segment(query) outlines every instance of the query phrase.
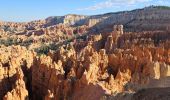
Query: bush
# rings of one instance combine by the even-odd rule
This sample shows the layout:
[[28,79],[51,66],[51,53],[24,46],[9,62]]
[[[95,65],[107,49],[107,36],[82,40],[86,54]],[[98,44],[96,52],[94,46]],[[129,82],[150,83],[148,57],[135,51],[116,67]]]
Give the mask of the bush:
[[36,52],[39,54],[47,54],[48,53],[50,49],[49,46],[48,46],[44,44],[42,44],[40,48],[36,48],[35,51]]
[[26,46],[27,47],[33,43],[33,38],[29,38],[20,44],[23,46]]
[[7,46],[16,45],[18,45],[17,39],[13,38],[7,38],[6,40],[4,39],[0,39],[0,44]]

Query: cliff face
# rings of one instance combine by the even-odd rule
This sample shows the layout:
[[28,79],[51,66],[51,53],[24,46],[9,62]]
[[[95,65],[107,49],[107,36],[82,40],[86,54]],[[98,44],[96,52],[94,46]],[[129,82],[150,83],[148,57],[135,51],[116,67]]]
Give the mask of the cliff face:
[[63,22],[68,24],[69,25],[74,25],[78,26],[82,25],[86,25],[93,28],[92,29],[95,33],[95,31],[99,32],[106,28],[107,28],[108,32],[110,29],[112,32],[112,27],[108,27],[108,26],[112,26],[116,24],[120,24],[124,25],[126,31],[141,31],[146,30],[144,31],[162,30],[168,30],[170,26],[169,24],[170,18],[169,13],[170,15],[170,10],[168,7],[154,6],[149,6],[151,7],[146,7],[146,8],[129,11],[118,12],[116,13],[111,13],[100,15],[88,16],[70,15],[65,16],[64,20]]
[[8,93],[4,96],[3,100],[27,100],[28,98],[28,92],[26,88],[25,83],[23,79],[24,76],[22,71],[19,67],[16,72],[16,78],[17,78],[14,86],[12,90],[13,91],[7,92]]
[[[25,86],[25,82],[30,81],[32,80],[29,80],[29,76],[26,74],[30,73],[30,68],[33,62],[33,56],[35,55],[33,52],[29,51],[24,47],[16,46],[7,47],[1,46],[0,59],[1,59],[0,74],[0,98],[2,99],[5,94],[4,100],[15,100],[13,99],[23,100],[26,98],[28,98],[28,92]],[[23,76],[23,72],[25,73]],[[24,76],[24,80],[23,78]]]

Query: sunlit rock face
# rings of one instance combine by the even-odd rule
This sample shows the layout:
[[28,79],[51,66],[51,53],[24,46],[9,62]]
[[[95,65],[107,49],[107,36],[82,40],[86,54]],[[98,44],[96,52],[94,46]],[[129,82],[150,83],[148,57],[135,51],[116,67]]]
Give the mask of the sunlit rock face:
[[21,68],[18,68],[16,72],[16,78],[17,78],[14,86],[12,90],[13,91],[7,92],[7,93],[3,98],[3,100],[25,100],[29,99],[28,96],[28,92],[26,88],[24,80],[23,81],[24,76],[22,71]]
[[[35,55],[35,53],[31,51],[28,51],[25,47],[17,46],[13,46],[7,47],[1,46],[0,57],[1,61],[0,72],[0,90],[1,90],[0,94],[0,98],[6,100],[12,100],[14,99],[23,100],[26,98],[28,98],[28,92],[25,85],[26,85],[27,81],[31,81],[29,78],[28,74],[32,72],[30,72],[30,67],[32,66],[33,62],[33,58]],[[3,98],[4,94],[6,96]],[[24,75],[23,73],[24,71]]]

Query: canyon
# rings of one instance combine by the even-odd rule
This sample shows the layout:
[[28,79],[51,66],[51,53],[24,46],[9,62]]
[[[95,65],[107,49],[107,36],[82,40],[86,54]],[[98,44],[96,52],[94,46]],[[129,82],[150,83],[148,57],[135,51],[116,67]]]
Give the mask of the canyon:
[[156,6],[146,7],[146,8],[129,11],[90,16],[78,15],[69,14],[71,15],[51,17],[44,20],[40,20],[22,23],[12,22],[0,22],[0,100],[166,100],[170,99],[170,32],[169,28],[170,16],[169,17],[170,9],[167,7]]

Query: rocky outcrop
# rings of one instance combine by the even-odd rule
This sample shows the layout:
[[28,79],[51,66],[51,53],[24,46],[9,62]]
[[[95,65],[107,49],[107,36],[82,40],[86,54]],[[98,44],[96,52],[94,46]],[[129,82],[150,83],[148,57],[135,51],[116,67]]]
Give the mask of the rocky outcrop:
[[[52,97],[49,97],[53,94],[55,97],[56,98],[61,98],[62,96],[61,94],[60,96],[60,91],[62,94],[62,91],[61,91],[64,78],[64,71],[62,67],[62,62],[60,61],[58,61],[57,65],[56,63],[52,63],[52,59],[49,56],[45,57],[47,56],[42,56],[39,58],[34,60],[34,64],[32,68],[32,89],[33,97],[31,98],[36,99],[42,99],[46,96],[47,99]],[[46,62],[43,61],[46,60]]]
[[[33,58],[35,55],[35,53],[31,51],[28,51],[25,47],[17,46],[6,47],[2,46],[0,52],[1,66],[0,67],[0,97],[2,100],[2,97],[6,94],[5,99],[9,100],[13,100],[13,99],[17,98],[20,100],[24,100],[24,98],[28,96],[28,93],[25,86],[25,82],[23,81],[32,81],[29,79],[30,67],[32,66],[33,62]],[[8,94],[5,93],[9,92]],[[24,75],[23,74],[24,71]],[[23,78],[24,77],[24,80]]]
[[17,78],[14,86],[13,87],[12,91],[8,92],[7,93],[3,98],[3,100],[28,100],[29,99],[28,96],[28,92],[26,88],[24,80],[23,81],[24,76],[22,70],[19,68],[18,67],[16,74],[16,78]]
[[[36,62],[35,67],[38,66],[42,66],[37,69],[33,67],[34,73],[39,72],[40,76],[35,74],[32,78],[40,81],[40,83],[35,81],[33,88],[37,89],[33,90],[39,93],[35,95],[41,95],[41,97],[48,99],[52,98],[59,99],[59,98],[66,99],[74,99],[79,98],[82,100],[87,99],[87,98],[92,100],[96,99],[100,99],[107,95],[113,95],[127,91],[134,92],[145,86],[146,84],[149,84],[153,81],[152,80],[164,78],[169,76],[168,70],[169,66],[167,61],[169,58],[167,54],[169,50],[164,48],[154,47],[147,46],[143,47],[138,46],[128,47],[130,49],[122,49],[117,45],[121,42],[121,38],[127,34],[122,34],[122,26],[120,26],[120,29],[118,29],[112,33],[111,37],[115,42],[109,43],[112,45],[116,45],[115,48],[110,49],[110,52],[105,52],[107,51],[106,46],[97,46],[96,44],[101,42],[103,35],[93,35],[89,37],[84,43],[85,45],[81,47],[81,50],[76,51],[75,46],[69,45],[62,47],[57,51],[48,55],[50,56],[43,56],[46,61],[44,67],[41,64],[36,65],[39,62]],[[53,62],[58,62],[62,63],[58,65],[63,71],[57,74],[62,76],[62,78],[58,79],[57,83],[55,83],[55,80],[49,82],[45,85],[41,85],[43,76],[48,76],[51,72],[46,70],[51,70],[54,68],[49,66],[53,66]],[[98,91],[95,96],[91,96],[90,92],[86,91]],[[140,85],[140,88],[135,88],[136,84]],[[59,86],[55,92],[54,92],[53,88],[57,88],[55,87]],[[57,86],[53,85],[48,85],[53,83],[58,84]],[[109,44],[108,39],[105,42],[105,44]],[[36,60],[42,63],[44,60]],[[47,88],[41,89],[40,87],[44,86]],[[47,77],[47,80],[50,80],[50,77]],[[134,84],[134,86],[130,86],[130,84]],[[148,85],[147,89],[151,86]],[[43,71],[39,71],[44,68]],[[58,83],[59,79],[61,83]],[[104,47],[104,49],[100,48]],[[95,48],[98,47],[98,49]],[[60,89],[63,88],[63,90]]]
[[83,25],[84,24],[83,20],[88,16],[75,15],[66,15],[64,19],[64,24],[69,25],[77,25],[75,24]]
[[115,25],[114,28],[113,33],[110,34],[107,38],[107,40],[105,44],[105,48],[107,51],[108,52],[114,51],[112,50],[118,48],[119,48],[120,44],[119,43],[119,39],[123,34],[123,25]]

